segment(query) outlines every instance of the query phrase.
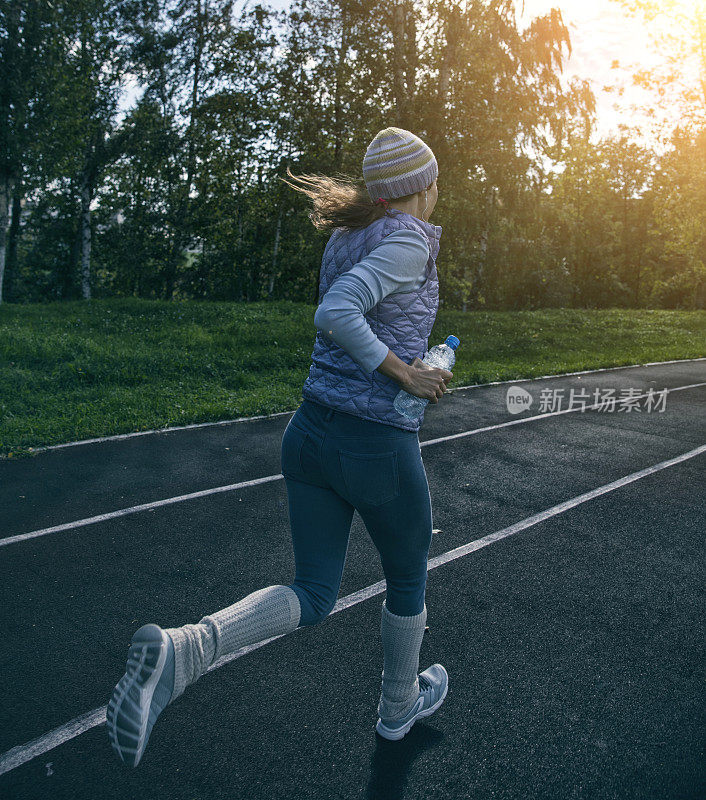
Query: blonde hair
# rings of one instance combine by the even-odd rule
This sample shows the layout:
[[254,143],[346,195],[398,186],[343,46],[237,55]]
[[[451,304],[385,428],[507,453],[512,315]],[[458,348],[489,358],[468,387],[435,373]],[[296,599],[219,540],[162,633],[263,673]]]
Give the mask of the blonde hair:
[[[308,215],[316,230],[329,230],[340,227],[349,229],[365,227],[376,220],[382,218],[388,211],[382,204],[375,204],[370,198],[364,183],[344,176],[337,178],[314,174],[293,175],[288,166],[286,170],[288,176],[302,185],[294,185],[280,176],[281,180],[292,188],[307,195],[313,202],[313,209]],[[413,198],[414,194],[394,199],[401,202]]]

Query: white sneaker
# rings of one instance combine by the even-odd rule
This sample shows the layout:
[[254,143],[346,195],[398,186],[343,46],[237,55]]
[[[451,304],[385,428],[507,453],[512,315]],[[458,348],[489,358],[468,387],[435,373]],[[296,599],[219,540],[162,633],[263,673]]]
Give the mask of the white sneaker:
[[399,740],[403,738],[418,719],[427,717],[434,713],[442,704],[448,691],[448,675],[444,667],[439,664],[434,664],[419,674],[419,695],[417,701],[407,714],[397,720],[384,720],[379,718],[376,725],[377,732],[384,738],[390,740]]
[[143,754],[156,719],[170,701],[174,687],[174,646],[168,634],[156,624],[146,624],[134,633],[128,652],[126,671],[115,688],[107,707],[107,730],[111,745],[121,760],[130,766],[136,767]]

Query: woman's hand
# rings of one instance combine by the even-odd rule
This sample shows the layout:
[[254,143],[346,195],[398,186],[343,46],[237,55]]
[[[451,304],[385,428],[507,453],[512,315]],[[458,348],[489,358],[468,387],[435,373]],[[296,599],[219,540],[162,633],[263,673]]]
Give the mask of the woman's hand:
[[433,403],[437,403],[447,389],[446,383],[453,377],[453,373],[443,368],[432,367],[423,362],[420,358],[416,357],[408,366],[405,379],[400,385],[410,394],[428,400]]

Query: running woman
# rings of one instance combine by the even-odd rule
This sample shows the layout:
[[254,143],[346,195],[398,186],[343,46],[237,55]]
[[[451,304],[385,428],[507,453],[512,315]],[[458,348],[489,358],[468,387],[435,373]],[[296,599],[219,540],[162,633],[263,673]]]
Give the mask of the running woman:
[[292,584],[267,586],[193,624],[165,629],[150,623],[136,630],[129,645],[126,671],[115,688],[107,708],[107,729],[112,747],[125,764],[137,767],[159,714],[219,659],[246,646],[323,621],[333,608],[339,591],[354,510],[358,511],[379,553],[387,586],[381,612],[383,667],[376,730],[384,739],[401,740],[415,722],[438,709],[447,694],[448,674],[438,663],[418,674],[420,649],[427,617],[425,598],[428,553],[432,534],[431,500],[418,437],[423,415],[413,421],[397,413],[392,403],[400,389],[437,404],[454,374],[422,363],[438,308],[439,286],[436,265],[441,228],[428,222],[436,202],[438,166],[432,150],[408,130],[388,126],[373,138],[363,160],[364,184],[314,175],[289,176],[303,186],[286,183],[314,201],[310,218],[317,229],[332,230],[323,255],[319,283],[320,303],[313,319],[317,330],[309,374],[304,384],[302,402],[282,434],[281,465],[286,484],[296,573]]

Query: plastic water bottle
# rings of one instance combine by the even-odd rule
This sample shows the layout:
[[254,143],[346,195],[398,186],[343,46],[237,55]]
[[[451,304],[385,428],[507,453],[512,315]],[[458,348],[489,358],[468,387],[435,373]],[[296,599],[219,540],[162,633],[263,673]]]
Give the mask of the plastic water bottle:
[[[438,367],[450,371],[455,363],[455,350],[461,342],[456,336],[451,335],[446,338],[444,343],[436,345],[428,351],[422,361],[432,367]],[[395,398],[393,405],[396,411],[409,419],[416,419],[421,415],[429,400],[412,395],[402,388]]]

